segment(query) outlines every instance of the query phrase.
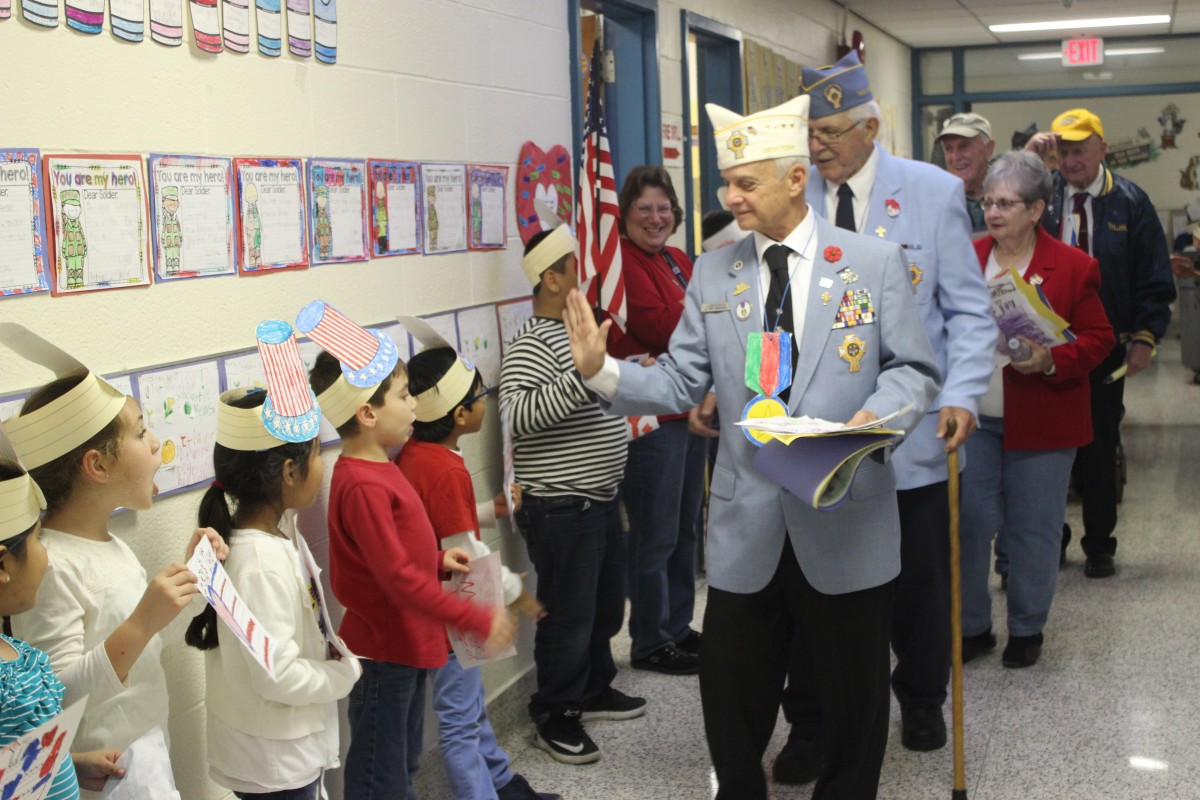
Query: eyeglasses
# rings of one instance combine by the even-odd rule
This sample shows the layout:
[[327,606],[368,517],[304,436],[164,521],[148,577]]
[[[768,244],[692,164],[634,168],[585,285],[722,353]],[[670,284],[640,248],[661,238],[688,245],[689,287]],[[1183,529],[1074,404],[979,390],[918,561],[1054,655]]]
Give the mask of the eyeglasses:
[[1002,199],[998,200],[988,199],[983,199],[980,204],[984,211],[988,211],[994,206],[1002,213],[1006,213],[1018,205],[1029,206],[1028,201]]
[[860,120],[855,122],[846,128],[840,131],[834,131],[826,129],[816,129],[810,128],[808,134],[808,139],[823,145],[828,145],[836,143],[840,140],[852,130],[860,125],[865,120]]
[[489,394],[495,391],[495,387],[489,387],[483,384],[481,391],[475,395],[468,398],[461,403],[461,406],[468,407],[478,400],[485,398]]

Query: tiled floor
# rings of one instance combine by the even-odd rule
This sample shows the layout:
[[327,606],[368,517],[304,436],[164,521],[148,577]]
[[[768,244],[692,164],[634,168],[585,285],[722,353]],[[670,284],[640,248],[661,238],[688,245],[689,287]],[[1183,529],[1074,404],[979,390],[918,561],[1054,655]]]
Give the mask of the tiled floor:
[[[1029,670],[1007,670],[1000,665],[998,651],[965,667],[965,751],[968,795],[975,800],[1191,800],[1200,797],[1200,453],[1200,389],[1178,362],[1178,342],[1167,342],[1151,371],[1128,382],[1125,436],[1130,478],[1120,512],[1118,574],[1107,580],[1084,579],[1079,545],[1073,545],[1068,566],[1061,572],[1041,662]],[[575,767],[560,765],[529,745],[526,726],[501,734],[516,767],[538,789],[559,791],[569,800],[665,799],[700,800],[714,796],[702,726],[696,679],[661,676],[622,668],[617,687],[650,700],[648,714],[637,721],[592,723],[588,729],[605,754],[600,763]],[[951,747],[932,753],[912,753],[899,746],[899,712],[893,705],[892,732],[878,796],[900,800],[949,797],[952,789]],[[810,797],[810,786],[773,788],[776,800]],[[996,630],[1004,632],[1004,595],[994,586]],[[628,664],[628,639],[616,641],[619,661]],[[786,733],[781,723],[767,758],[773,757]],[[1070,506],[1067,519],[1080,531],[1079,506]]]

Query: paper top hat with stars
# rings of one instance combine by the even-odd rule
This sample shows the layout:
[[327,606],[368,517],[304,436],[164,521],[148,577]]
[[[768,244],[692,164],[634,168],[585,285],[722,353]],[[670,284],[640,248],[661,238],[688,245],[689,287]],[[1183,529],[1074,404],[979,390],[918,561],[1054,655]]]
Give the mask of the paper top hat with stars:
[[718,167],[721,171],[735,166],[771,159],[809,156],[807,118],[810,100],[802,95],[775,107],[744,116],[712,103],[706,103],[705,108],[713,127],[717,150]]
[[[416,418],[418,422],[432,422],[440,419],[457,407],[473,388],[479,374],[477,368],[467,359],[455,351],[458,356],[435,385],[417,395]],[[410,334],[422,344],[422,351],[438,348],[454,349],[433,327],[423,320],[409,316],[400,316],[396,318]]]
[[296,317],[296,328],[338,359],[347,383],[360,388],[374,388],[392,374],[399,360],[399,351],[387,333],[366,330],[350,320],[324,301],[316,300],[304,307]]
[[84,378],[72,389],[38,409],[6,420],[4,424],[13,447],[27,469],[35,469],[65,455],[86,442],[101,431],[120,414],[126,403],[126,396],[71,355],[21,325],[14,323],[0,323],[0,342],[25,359],[47,368],[58,378],[79,373]]
[[871,101],[873,97],[869,86],[867,73],[856,52],[852,50],[833,65],[817,68],[803,67],[800,85],[801,91],[811,98],[810,119],[819,119],[834,115]]
[[[26,472],[16,477],[0,480],[0,543],[27,531],[35,525],[46,506],[45,499],[39,487]],[[17,454],[8,438],[0,427],[0,457],[11,461],[20,466]]]
[[290,324],[281,320],[269,320],[257,325],[256,336],[268,386],[267,395],[261,407],[250,409],[238,409],[229,405],[230,401],[250,392],[241,390],[223,393],[219,412],[217,441],[226,447],[239,450],[264,450],[286,442],[306,442],[318,436],[321,414],[317,399],[309,386],[294,332]]

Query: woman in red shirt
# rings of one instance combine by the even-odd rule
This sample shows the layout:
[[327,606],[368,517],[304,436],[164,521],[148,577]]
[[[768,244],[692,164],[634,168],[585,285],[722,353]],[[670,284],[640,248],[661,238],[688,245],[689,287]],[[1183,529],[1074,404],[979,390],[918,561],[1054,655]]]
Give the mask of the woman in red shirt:
[[[690,628],[694,607],[696,544],[707,441],[689,432],[686,415],[658,417],[657,428],[647,432],[645,417],[630,447],[622,494],[629,522],[628,579],[630,603],[631,666],[671,674],[697,673],[700,635]],[[622,267],[627,293],[626,331],[609,348],[615,357],[658,356],[665,352],[682,312],[686,288],[692,274],[692,263],[682,251],[666,244],[684,217],[668,173],[659,166],[637,166],[626,176],[619,199]]]
[[1113,334],[1099,296],[1100,274],[1097,262],[1086,253],[1055,239],[1038,223],[1052,192],[1051,175],[1039,158],[1028,152],[1012,152],[999,157],[985,180],[982,204],[989,235],[974,243],[989,285],[1011,270],[1041,291],[1052,310],[1068,322],[1075,340],[1048,348],[1025,336],[1000,337],[996,370],[988,390],[980,402],[980,427],[966,443],[966,465],[962,475],[963,662],[995,647],[987,582],[992,537],[1002,530],[1008,558],[1008,642],[1001,659],[1007,668],[1031,667],[1041,654],[1045,626],[1055,589],[1068,482],[1076,448],[1092,440],[1089,374],[1114,346]]

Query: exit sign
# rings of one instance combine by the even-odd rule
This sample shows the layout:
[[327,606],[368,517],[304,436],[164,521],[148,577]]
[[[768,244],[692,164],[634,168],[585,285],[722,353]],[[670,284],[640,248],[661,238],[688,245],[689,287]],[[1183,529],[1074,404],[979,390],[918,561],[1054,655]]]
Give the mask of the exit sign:
[[1063,66],[1072,67],[1098,66],[1104,64],[1104,53],[1103,40],[1099,38],[1077,38],[1062,40],[1062,60]]

